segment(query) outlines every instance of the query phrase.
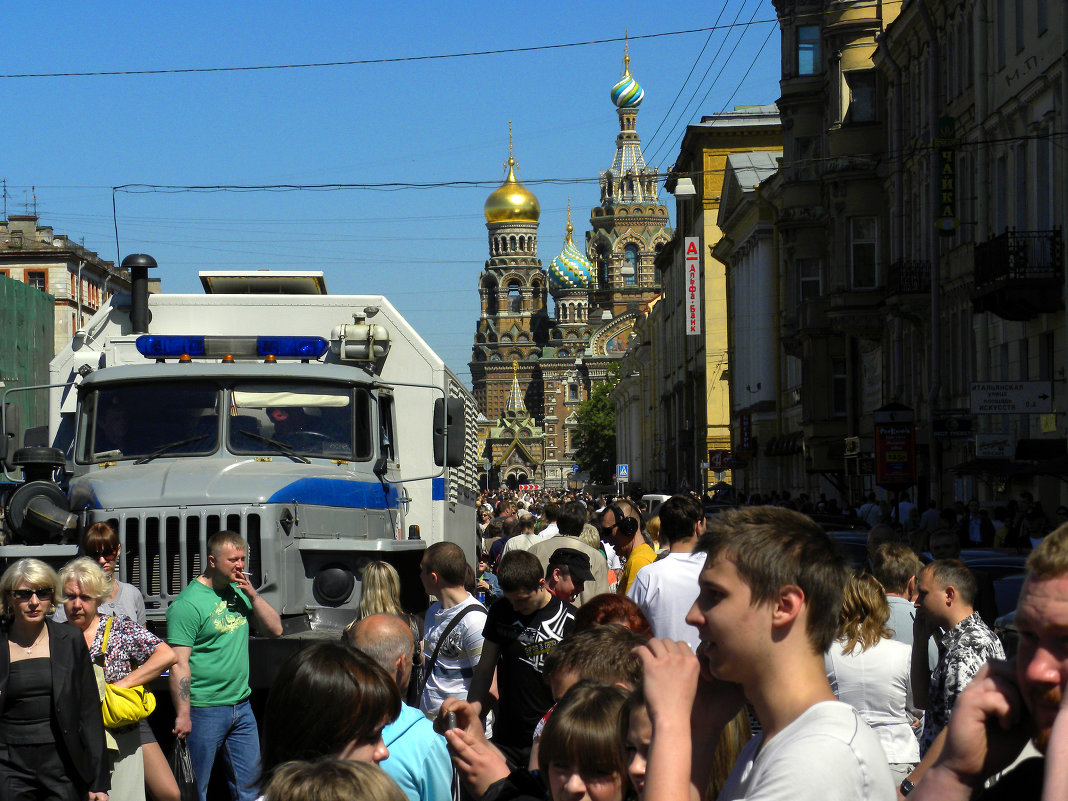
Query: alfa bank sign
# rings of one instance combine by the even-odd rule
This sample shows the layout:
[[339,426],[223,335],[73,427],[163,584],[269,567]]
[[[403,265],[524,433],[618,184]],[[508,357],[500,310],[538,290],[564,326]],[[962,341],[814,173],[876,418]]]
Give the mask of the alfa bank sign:
[[701,254],[699,237],[688,237],[684,238],[686,273],[686,297],[687,335],[700,335],[701,331],[700,276],[700,262]]

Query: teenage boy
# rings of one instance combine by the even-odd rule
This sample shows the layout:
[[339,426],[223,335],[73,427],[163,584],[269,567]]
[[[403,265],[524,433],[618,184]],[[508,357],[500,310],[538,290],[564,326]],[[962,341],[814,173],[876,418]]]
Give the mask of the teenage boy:
[[514,551],[503,555],[497,574],[503,595],[490,609],[484,632],[485,639],[478,664],[474,672],[468,700],[486,710],[493,672],[496,667],[499,695],[493,741],[514,766],[527,766],[534,730],[540,720],[553,704],[551,690],[543,674],[545,659],[559,641],[574,629],[574,606],[549,593],[541,564],[537,557],[526,551]]
[[682,642],[655,640],[638,650],[645,666],[644,690],[653,727],[644,801],[672,801],[703,798],[720,731],[748,699],[763,729],[743,749],[718,798],[723,799],[895,800],[894,784],[879,740],[853,708],[835,699],[826,679],[823,655],[834,640],[847,572],[841,556],[825,532],[804,515],[781,507],[757,506],[723,512],[711,519],[696,549],[707,556],[699,578],[699,594],[686,619],[699,630],[701,645],[697,656]]
[[467,564],[462,548],[452,542],[441,542],[428,546],[420,562],[420,576],[425,592],[437,599],[426,612],[424,623],[423,655],[425,683],[420,700],[420,709],[428,716],[434,716],[447,697],[467,698],[474,670],[482,654],[484,629],[487,617],[486,610],[465,588]]
[[573,603],[583,591],[585,583],[594,581],[590,559],[585,553],[573,548],[558,548],[550,557],[545,576],[547,587],[551,593],[565,602]]

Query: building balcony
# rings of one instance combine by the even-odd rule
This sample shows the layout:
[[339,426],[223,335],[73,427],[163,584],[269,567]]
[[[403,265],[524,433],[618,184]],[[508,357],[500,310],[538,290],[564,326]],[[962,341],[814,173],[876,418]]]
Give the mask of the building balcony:
[[1006,320],[1025,321],[1033,319],[1040,314],[1064,310],[1064,253],[1062,233],[1059,229],[1042,231],[1023,231],[1009,230],[975,247],[974,291],[972,299],[974,312],[989,311]]
[[929,295],[931,287],[931,266],[929,260],[900,260],[890,265],[887,277],[887,296],[910,295]]
[[827,315],[833,327],[839,332],[867,339],[879,340],[883,336],[885,320],[881,311],[884,304],[883,292],[879,290],[840,290],[829,295],[830,305]]

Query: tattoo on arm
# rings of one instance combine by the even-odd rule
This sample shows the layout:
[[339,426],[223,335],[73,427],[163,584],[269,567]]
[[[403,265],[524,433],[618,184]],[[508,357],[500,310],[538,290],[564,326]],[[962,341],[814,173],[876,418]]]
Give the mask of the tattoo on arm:
[[191,682],[190,678],[183,678],[179,680],[179,698],[182,700],[190,700],[190,686]]

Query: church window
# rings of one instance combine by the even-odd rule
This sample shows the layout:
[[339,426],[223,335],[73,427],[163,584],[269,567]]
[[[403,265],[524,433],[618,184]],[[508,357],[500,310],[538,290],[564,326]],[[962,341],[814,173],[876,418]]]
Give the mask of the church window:
[[509,310],[513,312],[519,312],[521,309],[520,287],[518,281],[514,281],[509,284],[508,291]]
[[569,309],[567,305],[563,304],[560,310],[560,314],[561,322],[568,322],[568,317]]
[[628,244],[625,248],[623,262],[621,269],[621,274],[623,277],[623,283],[628,286],[633,286],[637,284],[637,270],[639,262],[639,254],[638,247],[633,244]]
[[578,387],[577,383],[570,383],[568,386],[568,398],[569,402],[575,402],[579,400],[579,394]]
[[495,284],[488,284],[485,289],[487,296],[487,314],[492,315],[496,315],[498,312],[498,303],[497,288]]
[[513,252],[517,250],[517,239],[514,235],[510,237],[510,247]]

